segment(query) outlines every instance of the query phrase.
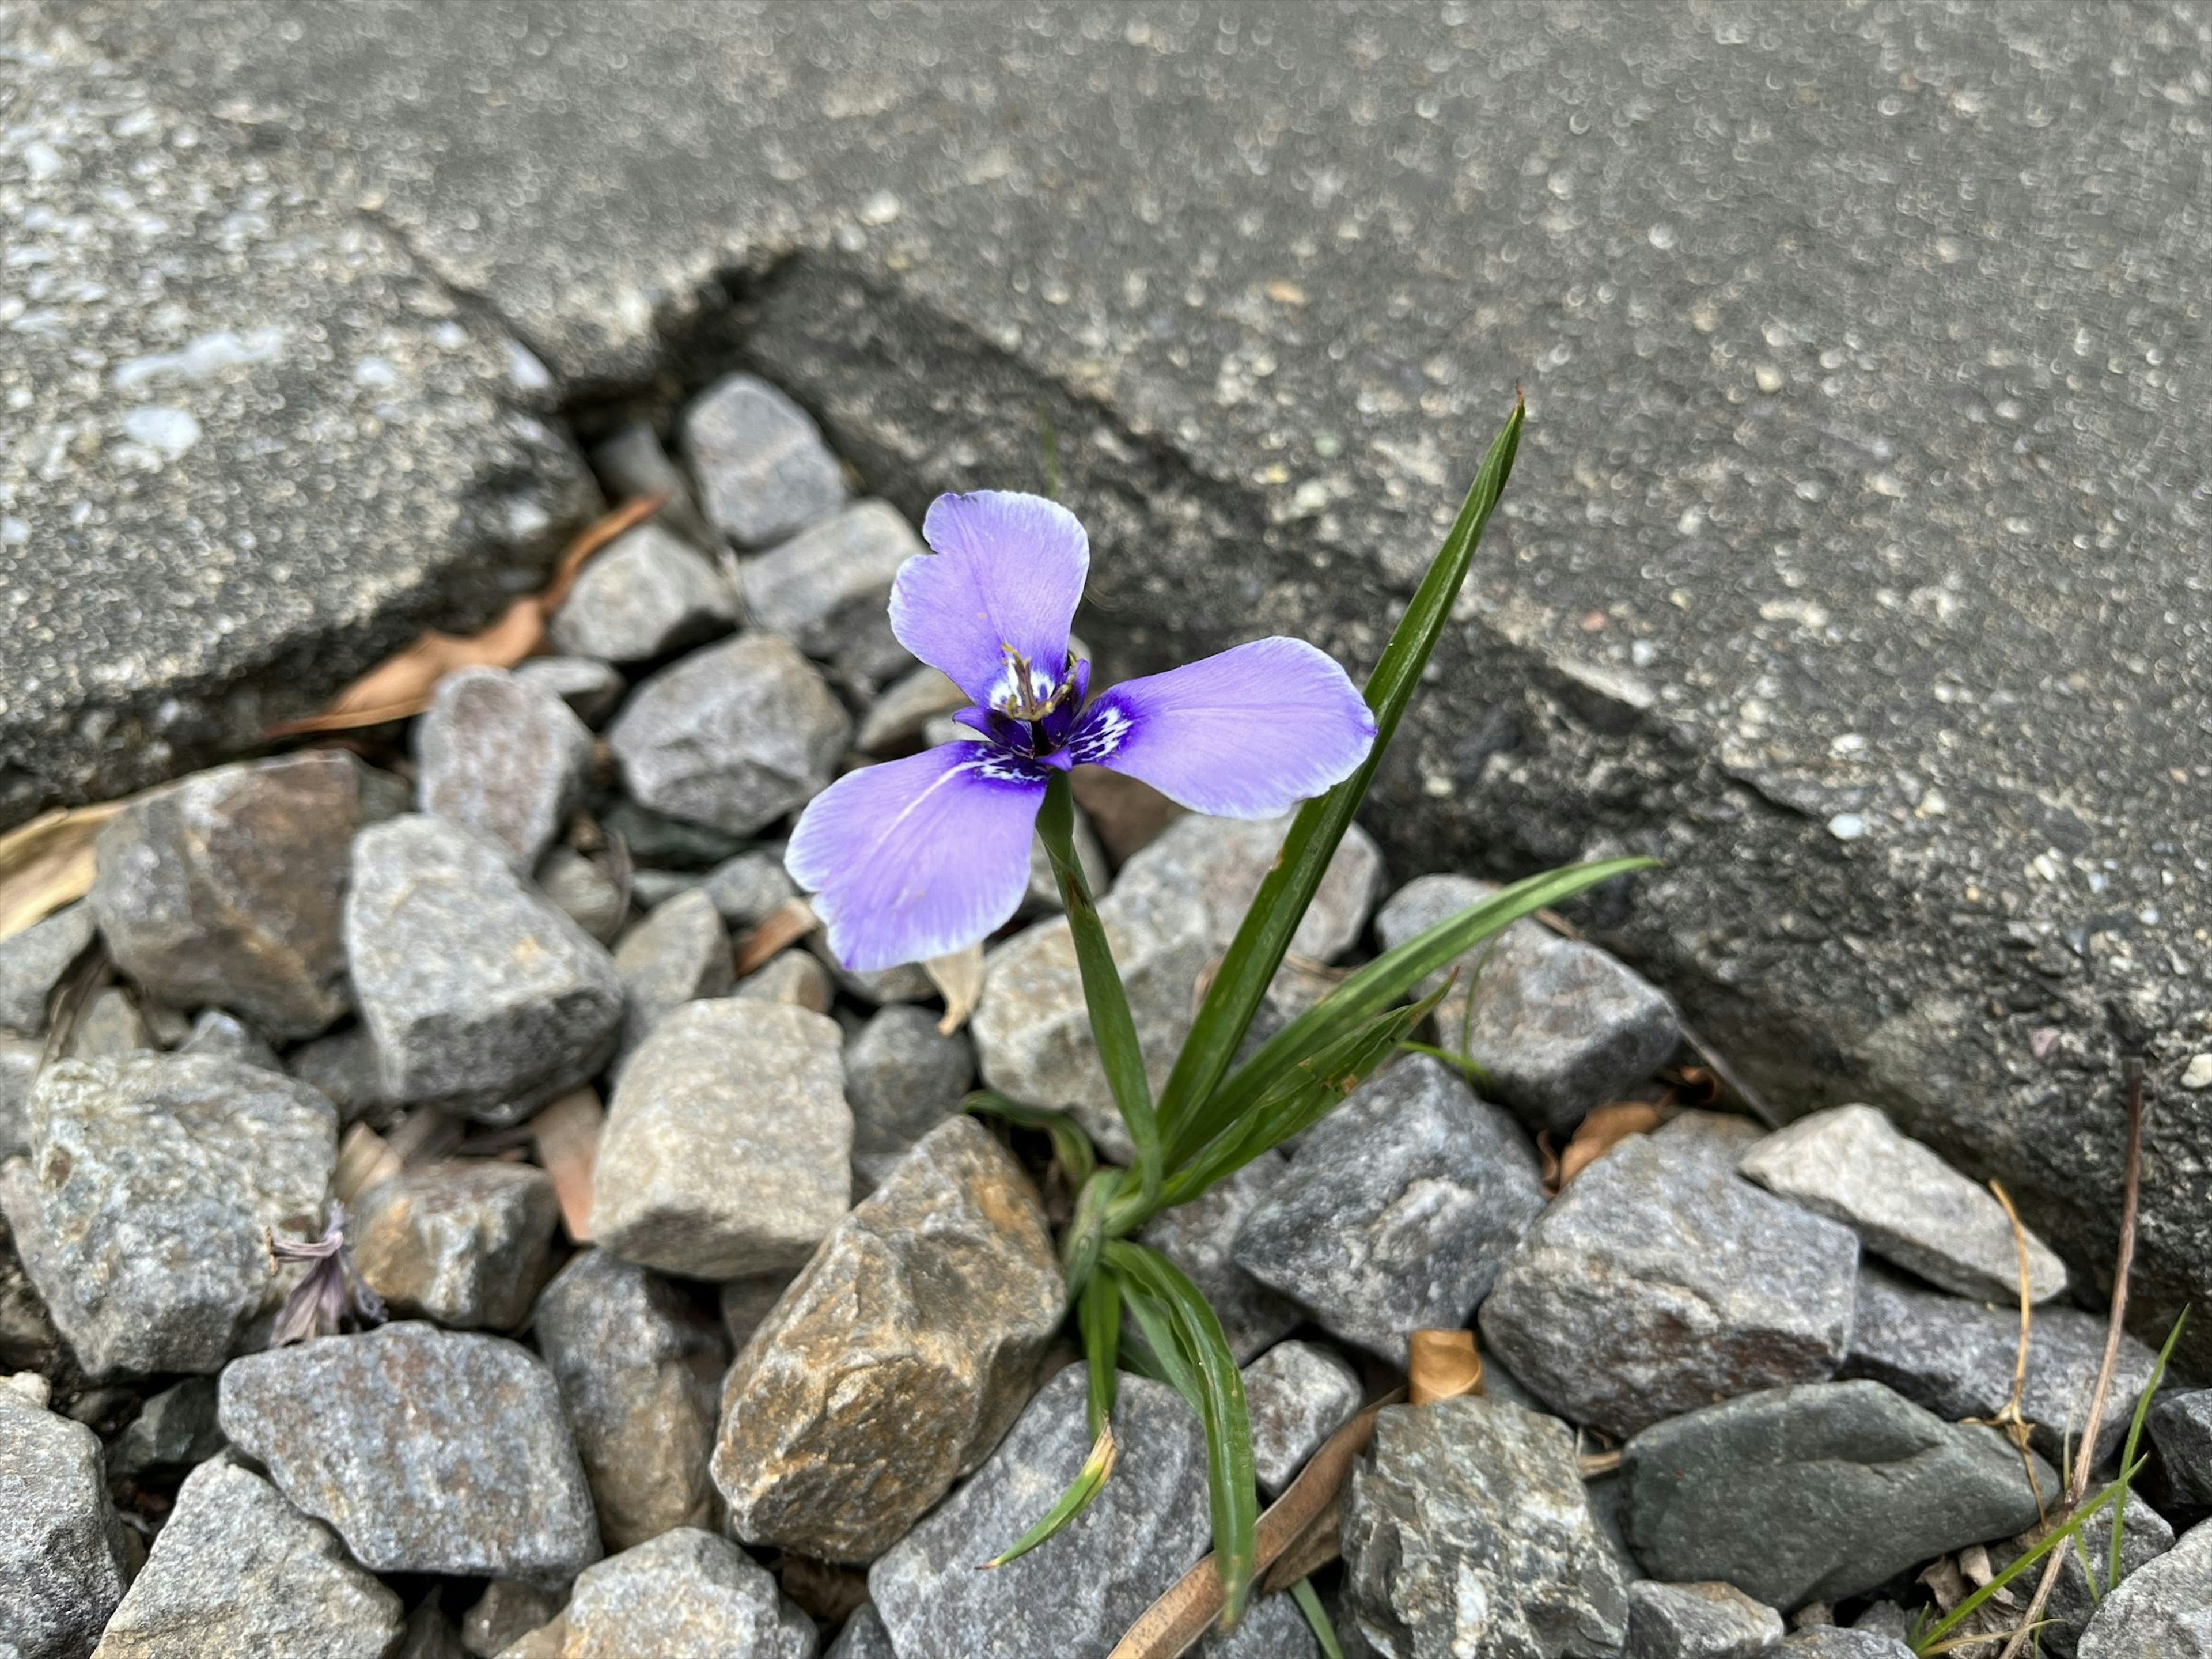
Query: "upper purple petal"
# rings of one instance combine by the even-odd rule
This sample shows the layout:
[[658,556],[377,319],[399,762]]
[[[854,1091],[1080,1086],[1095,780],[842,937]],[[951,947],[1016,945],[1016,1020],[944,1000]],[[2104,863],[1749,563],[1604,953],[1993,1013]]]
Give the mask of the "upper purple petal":
[[1166,672],[1122,683],[1103,692],[1086,712],[1068,746],[1069,757],[1136,776],[1191,810],[1221,817],[1259,819],[1280,814],[1296,802],[1319,795],[1352,773],[1366,757],[1376,732],[1374,716],[1342,669],[1322,651],[1303,641],[1276,636],[1252,642]]
[[1087,536],[1073,514],[1045,498],[1013,492],[982,491],[939,496],[927,510],[922,532],[934,552],[909,559],[897,574],[889,613],[896,637],[916,657],[942,671],[979,705],[991,707],[1011,688],[1010,653],[1020,655],[1051,690],[1065,671],[1069,631],[1088,572]]
[[848,969],[868,971],[952,953],[981,939],[1012,916],[1026,889],[1031,839],[1048,775],[1032,763],[988,743],[957,742],[846,775],[808,803],[791,837],[785,863],[794,880],[814,894],[813,908],[828,927],[830,951]]

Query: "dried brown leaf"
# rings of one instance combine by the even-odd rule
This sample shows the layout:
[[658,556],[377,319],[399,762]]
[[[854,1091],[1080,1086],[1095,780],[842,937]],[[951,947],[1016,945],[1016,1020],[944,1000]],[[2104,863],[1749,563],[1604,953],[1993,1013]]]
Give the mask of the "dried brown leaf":
[[741,980],[760,968],[783,950],[802,939],[819,924],[811,909],[802,898],[787,901],[755,927],[738,944],[734,965],[735,975]]
[[1409,1340],[1408,1400],[1418,1406],[1483,1391],[1483,1364],[1472,1329],[1421,1329],[1412,1332]]
[[94,842],[99,830],[128,803],[119,800],[79,807],[52,809],[0,836],[0,939],[19,933],[90,891],[95,872]]
[[572,1242],[581,1244],[590,1242],[592,1183],[597,1149],[605,1115],[596,1091],[586,1086],[562,1096],[540,1110],[528,1123],[540,1164],[554,1184],[566,1232]]
[[1651,1132],[1665,1121],[1668,1113],[1657,1103],[1638,1101],[1619,1101],[1595,1108],[1578,1126],[1559,1160],[1559,1183],[1562,1189],[1586,1168],[1626,1139]]

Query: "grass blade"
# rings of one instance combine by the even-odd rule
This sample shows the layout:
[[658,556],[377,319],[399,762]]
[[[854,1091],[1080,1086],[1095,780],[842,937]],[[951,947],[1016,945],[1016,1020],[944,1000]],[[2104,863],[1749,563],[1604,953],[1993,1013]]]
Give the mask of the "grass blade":
[[[2108,1595],[2120,1583],[2126,1506],[2131,1479],[2129,1471],[2136,1462],[2140,1440],[2153,1399],[2165,1376],[2169,1358],[2185,1328],[2189,1310],[2185,1307],[2175,1322],[2157,1357],[2150,1376],[2140,1395],[2132,1419],[2120,1462],[2122,1473],[2114,1484],[2120,1489],[2111,1524],[2109,1572],[2105,1591]],[[2095,1576],[2085,1571],[2085,1577],[2094,1589]]]
[[1653,866],[1656,860],[1632,857],[1568,866],[1522,879],[1407,941],[1358,969],[1273,1036],[1219,1085],[1200,1109],[1186,1115],[1168,1138],[1166,1154],[1170,1167],[1177,1166],[1245,1112],[1279,1078],[1359,1024],[1383,1012],[1428,976],[1512,922],[1620,875]]
[[995,1116],[1018,1126],[1045,1133],[1053,1142],[1055,1157],[1071,1194],[1080,1192],[1097,1167],[1095,1150],[1087,1133],[1071,1115],[1056,1109],[1028,1105],[988,1089],[971,1091],[961,1103],[963,1112]]
[[1134,1146],[1139,1183],[1147,1196],[1158,1191],[1163,1171],[1160,1131],[1125,989],[1074,848],[1073,798],[1066,773],[1054,773],[1036,824],[1057,876],[1079,968],[1090,1021],[1104,1074]]
[[1255,1569],[1258,1501],[1246,1404],[1240,1374],[1215,1313],[1185,1274],[1156,1250],[1115,1239],[1104,1245],[1104,1260],[1125,1283],[1162,1305],[1199,1396],[1197,1403],[1206,1437],[1215,1565],[1224,1591],[1221,1627],[1231,1628],[1242,1618]]
[[1310,1578],[1300,1578],[1290,1592],[1312,1632],[1325,1659],[1344,1659],[1344,1655],[1329,1617]]
[[1110,1273],[1093,1273],[1079,1301],[1078,1319],[1089,1369],[1088,1417],[1090,1431],[1095,1437],[1109,1429],[1116,1397],[1116,1370],[1122,1302],[1118,1281]]
[[1160,1099],[1160,1117],[1170,1136],[1224,1076],[1292,937],[1364,794],[1446,624],[1478,544],[1510,473],[1524,419],[1524,409],[1516,397],[1516,407],[1494,440],[1451,528],[1368,679],[1364,695],[1378,726],[1369,758],[1349,778],[1299,810],[1273,866],[1261,884],[1212,981]]
[[1110,1476],[1119,1452],[1110,1423],[1098,1432],[1091,1452],[1074,1480],[1044,1516],[1004,1552],[981,1565],[982,1571],[1000,1567],[1039,1547],[1068,1525],[1098,1496]]

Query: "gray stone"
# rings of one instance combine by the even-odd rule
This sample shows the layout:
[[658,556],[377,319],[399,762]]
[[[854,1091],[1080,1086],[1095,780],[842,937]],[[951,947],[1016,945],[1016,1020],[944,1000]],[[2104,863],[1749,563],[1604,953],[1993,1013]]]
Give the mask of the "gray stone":
[[1028,1655],[1101,1655],[1208,1547],[1204,1442],[1199,1421],[1169,1387],[1132,1376],[1121,1377],[1113,1424],[1120,1453],[1113,1476],[1082,1514],[1048,1544],[988,1573],[975,1570],[1027,1531],[1073,1479],[1091,1451],[1083,1366],[1063,1369],[1041,1390],[980,1471],[875,1563],[867,1576],[871,1595],[901,1659],[1025,1659]]
[[883,1553],[994,1449],[1029,1398],[1039,1358],[1063,1322],[1067,1297],[1049,1231],[1027,1175],[978,1122],[957,1117],[927,1133],[876,1191],[839,1223],[747,1342],[726,1380],[713,1471],[738,1537],[830,1561],[866,1563]]
[[715,1429],[715,1392],[728,1356],[719,1332],[673,1285],[652,1271],[624,1262],[603,1249],[573,1258],[539,1297],[533,1327],[537,1344],[553,1371],[590,1486],[602,1537],[611,1549],[623,1550],[677,1527],[710,1525],[714,1501],[708,1468]]
[[1906,1643],[1879,1632],[1826,1626],[1819,1626],[1796,1632],[1772,1649],[1777,1659],[1907,1659],[1914,1651]]
[[1144,1225],[1139,1241],[1166,1255],[1194,1281],[1218,1317],[1231,1352],[1241,1364],[1255,1358],[1295,1328],[1303,1318],[1297,1308],[1239,1266],[1233,1253],[1239,1228],[1281,1183],[1290,1163],[1280,1151],[1270,1150],[1212,1187],[1195,1200],[1163,1212]]
[[83,1659],[125,1592],[125,1553],[121,1526],[108,1500],[102,1476],[100,1442],[90,1429],[46,1410],[9,1387],[0,1387],[0,1580],[8,1589],[0,1600],[0,1650],[55,1659]]
[[27,1273],[85,1371],[94,1376],[216,1370],[297,1275],[296,1268],[273,1273],[264,1237],[269,1231],[319,1235],[336,1148],[336,1113],[317,1091],[284,1076],[217,1058],[144,1054],[90,1061],[63,1060],[46,1069],[31,1096],[31,1155],[0,1167],[0,1197]]
[[929,721],[969,706],[970,699],[946,675],[932,666],[916,666],[884,688],[869,707],[860,725],[854,744],[866,754],[886,757],[918,744]]
[[1287,1487],[1319,1445],[1358,1411],[1364,1397],[1359,1378],[1348,1364],[1328,1349],[1304,1341],[1288,1340],[1279,1343],[1243,1370],[1256,1481],[1262,1495],[1272,1499]]
[[[2016,1303],[2021,1292],[2020,1247],[2002,1207],[1988,1190],[1961,1175],[1926,1146],[1899,1134],[1886,1115],[1873,1106],[1845,1105],[1802,1117],[1747,1149],[1740,1163],[1740,1172],[1771,1191],[1854,1228],[1868,1249],[1945,1289],[1974,1299]],[[2031,1301],[2045,1303],[2066,1289],[2066,1266],[2031,1231],[2026,1235]]]
[[[984,1085],[1025,1103],[1068,1111],[1109,1156],[1127,1159],[1132,1147],[1100,1066],[1067,924],[1063,917],[1039,924],[987,951],[984,992],[970,1024]],[[1116,891],[1100,902],[1100,915],[1125,987],[1152,1091],[1160,1091],[1193,1021],[1193,990],[1212,953],[1206,906],[1194,896],[1160,890],[1124,896]]]
[[818,672],[791,644],[768,634],[747,634],[686,656],[641,684],[610,730],[609,739],[629,793],[648,808],[735,835],[749,835],[799,807],[830,783],[851,732],[851,721]]
[[1479,1100],[1453,1070],[1426,1056],[1413,1056],[1367,1079],[1305,1135],[1284,1179],[1244,1222],[1235,1240],[1235,1260],[1248,1273],[1304,1307],[1331,1334],[1402,1364],[1413,1329],[1463,1327],[1493,1285],[1504,1264],[1545,1205],[1535,1151],[1510,1113]]
[[225,1458],[200,1465],[182,1484],[173,1509],[95,1650],[96,1659],[231,1659],[231,1656],[279,1653],[304,1659],[386,1659],[401,1635],[404,1609],[398,1597],[349,1559],[329,1528],[296,1510],[269,1482]]
[[598,863],[570,848],[556,847],[548,854],[536,874],[543,894],[596,941],[609,945],[621,931],[629,915],[631,898]]
[[366,1026],[356,1024],[301,1045],[291,1051],[286,1062],[291,1073],[324,1094],[337,1108],[343,1123],[372,1115],[392,1103],[373,1037]]
[[784,870],[781,849],[743,853],[717,866],[707,877],[703,888],[730,928],[741,932],[755,927],[787,902],[799,896],[798,887]]
[[2200,1522],[2169,1551],[2129,1577],[2104,1600],[2080,1641],[2080,1659],[2201,1659],[2212,1655],[2212,1522]]
[[565,1631],[562,1644],[549,1650],[554,1659],[661,1659],[661,1656],[731,1655],[750,1659],[814,1659],[817,1638],[811,1619],[781,1598],[774,1577],[729,1541],[696,1528],[684,1527],[612,1557],[580,1574],[564,1615]]
[[823,1014],[830,1013],[835,1000],[835,985],[830,971],[817,958],[803,950],[784,950],[738,984],[732,994],[739,998],[781,1003]]
[[154,1041],[136,998],[120,987],[110,986],[96,993],[87,1003],[70,1033],[64,1052],[68,1057],[88,1060],[112,1058],[154,1048]]
[[[1116,878],[1116,890],[1133,899],[1163,894],[1194,899],[1204,905],[1210,942],[1216,953],[1227,949],[1291,825],[1291,817],[1249,821],[1188,814],[1176,820],[1158,837],[1127,860]],[[1291,952],[1318,963],[1331,961],[1358,943],[1381,890],[1383,874],[1381,854],[1373,839],[1356,823],[1347,830],[1290,944]]]
[[174,1051],[180,1054],[210,1055],[282,1073],[286,1068],[267,1041],[239,1018],[221,1009],[206,1009],[193,1020],[188,1035]]
[[36,1038],[0,1037],[0,1163],[29,1151],[28,1097],[43,1053],[44,1042]]
[[866,689],[912,668],[913,659],[890,632],[887,607],[893,580],[904,562],[927,550],[910,525],[888,503],[868,500],[852,506],[769,551],[742,562],[738,584],[750,623],[789,639],[813,658],[831,664],[842,682]]
[[504,849],[517,873],[528,875],[561,831],[588,781],[592,753],[592,733],[555,691],[494,666],[464,669],[439,681],[430,706],[414,727],[419,810],[467,829]]
[[520,1579],[494,1578],[463,1615],[458,1639],[463,1650],[481,1659],[489,1659],[559,1614],[567,1597]]
[[700,503],[714,528],[742,547],[769,545],[838,509],[847,495],[840,464],[824,445],[814,422],[781,391],[750,374],[737,374],[719,380],[689,404],[682,417],[682,447],[698,487]]
[[798,1267],[845,1212],[850,1200],[852,1116],[842,1095],[842,1036],[835,1022],[811,1012],[762,1000],[726,998],[684,1005],[666,1017],[627,1061],[614,1093],[594,1171],[593,1230],[598,1241],[626,1260],[689,1276],[720,1279]]
[[1230,1632],[1209,1632],[1191,1651],[1195,1659],[1321,1659],[1321,1648],[1304,1617],[1286,1592],[1253,1601],[1237,1627]]
[[548,656],[528,659],[511,671],[516,679],[554,692],[587,727],[597,730],[619,705],[628,688],[622,673],[607,662],[581,656]]
[[957,1113],[975,1078],[974,1044],[964,1031],[940,1035],[934,1014],[915,1006],[896,1005],[878,1010],[844,1049],[845,1093],[854,1119],[854,1164],[858,1179],[870,1187],[880,1183],[905,1153],[938,1123]]
[[709,896],[693,890],[668,899],[633,926],[616,946],[613,958],[628,996],[620,1051],[630,1052],[669,1012],[690,1000],[723,996],[732,985],[733,959],[730,934]]
[[586,563],[549,625],[549,641],[558,651],[618,664],[642,662],[696,646],[732,631],[738,609],[729,585],[706,557],[659,523],[648,522],[627,532]]
[[[1644,1080],[1671,1055],[1680,1036],[1676,1011],[1666,995],[1597,945],[1563,938],[1528,918],[1478,945],[1422,984],[1424,993],[1437,988],[1455,969],[1460,977],[1434,1016],[1444,1047],[1467,1054],[1483,1067],[1498,1095],[1532,1126],[1564,1137],[1590,1110]],[[1423,877],[1394,895],[1377,917],[1376,933],[1384,947],[1391,949],[1498,891],[1495,884],[1452,874]]]
[[890,1637],[872,1604],[864,1603],[847,1621],[835,1642],[825,1651],[824,1659],[898,1659]]
[[[1869,1265],[1860,1271],[1848,1354],[1837,1375],[1871,1378],[1948,1419],[1995,1416],[2010,1398],[2021,1327],[2017,1307],[1990,1307],[1935,1291]],[[2106,1320],[2071,1307],[2054,1304],[2037,1310],[2032,1320],[2027,1380],[2021,1402],[2037,1449],[2055,1462],[2081,1439],[2105,1343]],[[2115,1453],[2154,1365],[2154,1355],[2141,1343],[2124,1336],[2092,1462],[2100,1465]]]
[[1380,1652],[1442,1656],[1455,1650],[1516,1659],[1607,1659],[1620,1650],[1628,1614],[1624,1577],[1584,1501],[1573,1435],[1563,1423],[1471,1395],[1420,1407],[1388,1407],[1377,1417],[1370,1458],[1356,1465],[1344,1503],[1345,1601],[1359,1638]]
[[747,849],[752,843],[744,837],[652,810],[629,797],[618,797],[600,816],[601,826],[610,839],[620,838],[641,875],[654,872],[696,872],[703,873]]
[[[2038,1522],[2039,1508],[2019,1453],[1992,1429],[1948,1423],[1875,1382],[1861,1381],[1772,1389],[1709,1407],[1645,1429],[1622,1449],[1628,1543],[1653,1576],[1677,1581],[1720,1579],[1784,1610],[1863,1592],[1926,1560],[1969,1544],[2008,1536]],[[2038,1458],[2034,1476],[2047,1500],[2059,1490],[2055,1474]]]
[[2188,1509],[2212,1509],[2212,1389],[2168,1393],[2157,1399],[2147,1418],[2146,1427],[2156,1456],[2155,1474],[2163,1492],[2174,1505]]
[[1783,1383],[1826,1379],[1844,1359],[1852,1326],[1858,1243],[1850,1230],[1766,1194],[1735,1175],[1735,1158],[1759,1131],[1749,1121],[1688,1113],[1652,1135],[1633,1139],[1586,1169],[1527,1232],[1480,1311],[1481,1332],[1517,1378],[1567,1419],[1621,1436],[1717,1400]]
[[360,1196],[347,1230],[356,1271],[398,1315],[429,1318],[448,1328],[512,1329],[525,1320],[542,1281],[559,1209],[552,1182],[544,1171],[528,1164],[471,1158],[433,1164],[380,1181]]
[[91,939],[95,930],[95,915],[90,904],[80,901],[0,941],[0,1027],[33,1036],[46,1028],[47,1000],[66,971]]
[[741,1351],[753,1333],[766,1318],[797,1273],[794,1270],[744,1277],[725,1282],[719,1291],[719,1309],[724,1330],[732,1351]]
[[714,538],[695,501],[689,478],[670,457],[653,428],[642,421],[626,421],[590,446],[590,461],[611,495],[619,500],[661,495],[666,497],[652,520],[701,546],[711,545]]
[[1628,1585],[1626,1637],[1621,1659],[1750,1659],[1781,1641],[1786,1629],[1779,1613],[1728,1583],[1718,1582],[1671,1583],[1646,1579]]
[[438,818],[406,817],[372,827],[358,839],[345,908],[345,938],[356,994],[375,1042],[386,1087],[400,1102],[444,1106],[494,1123],[513,1122],[596,1073],[613,1047],[624,1007],[622,983],[605,951],[546,899],[518,879],[493,845]]
[[364,1334],[325,1337],[234,1361],[222,1375],[220,1423],[234,1446],[261,1464],[293,1505],[332,1525],[355,1558],[374,1571],[560,1579],[598,1559],[601,1549],[587,1489],[550,1371],[525,1348],[503,1339],[403,1321]]
[[830,951],[825,933],[819,929],[807,936],[805,945],[823,964],[839,988],[858,1001],[871,1006],[927,1001],[938,997],[938,989],[921,963],[902,963],[882,969],[853,970],[838,962]]
[[[2063,1566],[2041,1617],[2046,1621],[2038,1633],[2039,1651],[2062,1659],[2075,1659],[2080,1640],[2100,1605],[2110,1562],[2112,1510],[2109,1504],[2090,1517],[2077,1534],[2081,1548],[2067,1547],[2061,1552]],[[2173,1547],[2175,1534],[2172,1526],[2131,1488],[2127,1497],[2122,1540],[2122,1577],[2130,1576]],[[2002,1571],[2037,1540],[2028,1533],[1990,1551],[1991,1567]],[[2084,1554],[2097,1571],[2094,1589],[2083,1567]],[[2032,1575],[2026,1582],[2032,1586],[2039,1581]]]
[[350,1007],[341,919],[354,834],[400,806],[398,781],[337,751],[319,751],[204,772],[133,804],[102,830],[97,842],[99,872],[89,901],[116,962],[148,993],[179,1007],[216,1005],[237,1012],[274,1038],[312,1037]]
[[106,1467],[110,1480],[137,1480],[191,1468],[220,1453],[225,1443],[217,1419],[218,1385],[213,1376],[194,1376],[153,1395],[145,1401],[137,1415],[107,1448]]

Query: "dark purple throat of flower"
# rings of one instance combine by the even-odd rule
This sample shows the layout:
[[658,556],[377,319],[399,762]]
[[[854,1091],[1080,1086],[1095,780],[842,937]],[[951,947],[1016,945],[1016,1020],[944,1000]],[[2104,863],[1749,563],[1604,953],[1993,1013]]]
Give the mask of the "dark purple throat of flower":
[[1071,513],[1042,497],[989,491],[939,496],[927,514],[923,533],[933,552],[910,559],[898,574],[890,605],[893,631],[908,651],[951,678],[974,704],[955,717],[977,737],[847,775],[809,804],[795,829],[786,860],[793,878],[811,892],[839,961],[862,971],[953,953],[986,937],[1012,917],[1026,888],[1034,822],[1053,772],[1094,763],[1139,778],[1194,811],[1243,818],[1271,817],[1340,782],[1364,761],[1376,734],[1372,714],[1340,665],[1311,645],[1279,636],[1255,641],[1158,675],[1123,682],[1088,700],[1090,664],[1069,658],[1069,633],[1088,570],[1087,536]]

